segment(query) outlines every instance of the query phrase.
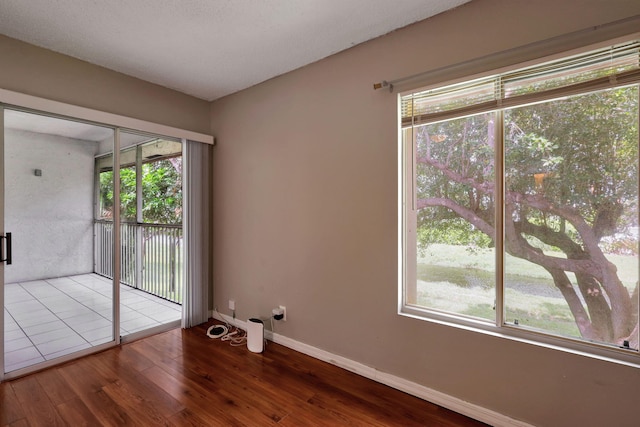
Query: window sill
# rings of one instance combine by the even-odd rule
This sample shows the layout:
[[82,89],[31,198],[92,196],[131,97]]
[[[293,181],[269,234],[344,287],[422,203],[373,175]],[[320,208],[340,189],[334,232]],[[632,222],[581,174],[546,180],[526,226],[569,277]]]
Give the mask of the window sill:
[[473,318],[465,318],[406,305],[400,308],[398,314],[410,318],[482,334],[494,337],[572,354],[577,356],[586,357],[607,362],[619,364],[635,368],[640,368],[640,353],[636,350],[595,343],[586,342],[566,337],[552,336],[514,325],[505,325],[499,327],[489,322]]

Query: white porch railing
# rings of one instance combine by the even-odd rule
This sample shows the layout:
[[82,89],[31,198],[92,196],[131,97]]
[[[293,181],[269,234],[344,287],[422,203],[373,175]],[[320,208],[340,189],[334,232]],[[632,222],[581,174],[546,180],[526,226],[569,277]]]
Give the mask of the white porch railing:
[[[120,282],[127,285],[180,304],[182,300],[183,280],[183,238],[181,225],[134,223],[121,223],[121,269]],[[94,228],[94,271],[99,274],[113,279],[113,221],[96,220]]]

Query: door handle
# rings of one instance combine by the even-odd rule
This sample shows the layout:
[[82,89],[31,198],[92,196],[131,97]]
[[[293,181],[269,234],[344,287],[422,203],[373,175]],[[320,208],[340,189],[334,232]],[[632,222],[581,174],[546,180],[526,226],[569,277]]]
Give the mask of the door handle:
[[[5,236],[0,236],[0,240],[5,240],[5,247],[0,243],[0,262],[6,262],[7,265],[10,265],[12,262],[12,240],[11,233],[7,232]],[[3,248],[6,248],[6,252],[7,253],[3,254]]]

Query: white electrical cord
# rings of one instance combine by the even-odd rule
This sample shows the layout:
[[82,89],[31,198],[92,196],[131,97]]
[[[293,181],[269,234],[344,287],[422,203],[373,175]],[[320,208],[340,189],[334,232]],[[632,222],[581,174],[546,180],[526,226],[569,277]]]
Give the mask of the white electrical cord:
[[243,330],[236,327],[234,331],[230,332],[226,335],[221,338],[222,341],[230,341],[230,346],[240,346],[246,343],[247,339],[246,332]]
[[[209,327],[206,333],[211,338],[219,338],[223,341],[229,341],[231,346],[239,346],[244,345],[247,341],[247,332],[234,325],[231,325],[221,316],[216,307],[214,310],[218,314],[218,318],[222,318],[225,323],[224,325],[216,324]],[[274,332],[274,327],[273,316],[269,317],[271,325],[271,331]],[[221,331],[211,332],[216,328],[221,328]],[[264,346],[266,346],[268,342],[265,337],[264,342]],[[265,319],[259,319],[264,321]]]

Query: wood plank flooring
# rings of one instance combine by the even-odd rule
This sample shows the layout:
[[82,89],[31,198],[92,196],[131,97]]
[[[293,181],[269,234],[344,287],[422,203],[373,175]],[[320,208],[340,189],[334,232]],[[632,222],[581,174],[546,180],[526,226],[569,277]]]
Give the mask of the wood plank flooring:
[[263,354],[250,353],[245,346],[233,347],[227,342],[208,338],[205,333],[208,324],[186,330],[177,329],[137,341],[18,379],[0,384],[0,426],[97,426],[101,425],[172,426],[479,426],[484,424],[276,344],[269,342]]

